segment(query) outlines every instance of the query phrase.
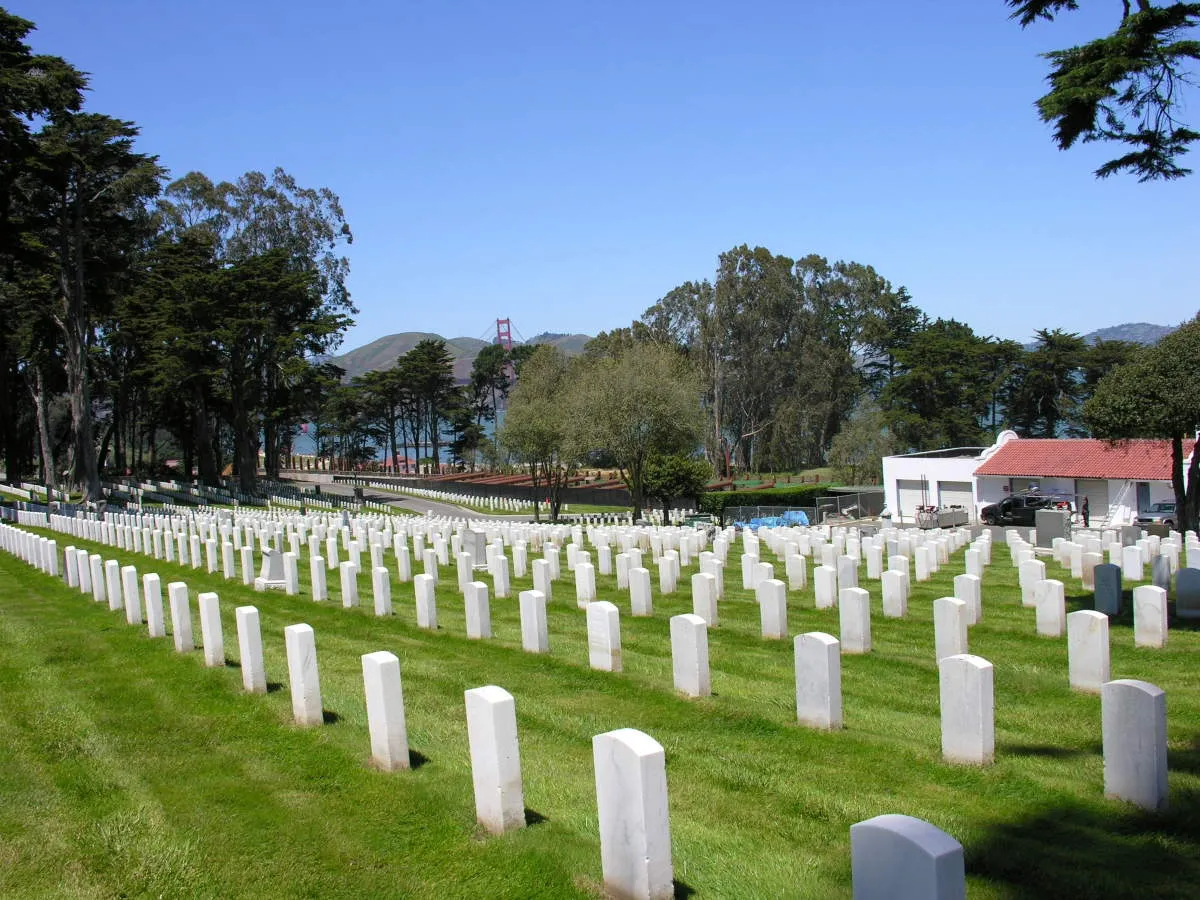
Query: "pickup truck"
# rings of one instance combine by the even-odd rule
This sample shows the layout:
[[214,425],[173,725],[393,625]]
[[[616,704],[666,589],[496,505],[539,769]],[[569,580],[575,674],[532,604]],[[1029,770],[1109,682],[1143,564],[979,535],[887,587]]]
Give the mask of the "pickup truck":
[[984,507],[979,514],[984,524],[993,525],[1035,526],[1037,510],[1059,508],[1070,509],[1070,503],[1066,499],[1042,495],[1015,495],[1006,498],[998,503]]

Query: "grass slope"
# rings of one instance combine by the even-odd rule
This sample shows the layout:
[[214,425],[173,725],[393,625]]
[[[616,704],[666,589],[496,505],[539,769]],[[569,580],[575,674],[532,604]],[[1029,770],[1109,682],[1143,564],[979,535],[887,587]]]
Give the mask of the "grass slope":
[[[635,620],[612,578],[597,577],[600,596],[621,606],[625,673],[617,675],[589,671],[584,618],[568,582],[559,582],[549,610],[550,655],[522,653],[516,599],[492,599],[494,641],[469,642],[452,568],[442,569],[437,633],[416,629],[412,584],[392,584],[396,615],[380,620],[371,613],[369,579],[360,582],[366,607],[347,610],[332,602],[254,592],[189,568],[78,542],[146,572],[189,584],[198,643],[195,591],[219,592],[229,666],[206,670],[201,653],[182,655],[62,583],[0,553],[0,897],[214,896],[590,897],[599,894],[600,869],[590,737],[621,726],[643,729],[666,747],[677,894],[704,897],[836,897],[850,894],[849,825],[880,813],[901,812],[929,820],[965,844],[971,898],[1062,897],[1191,897],[1200,878],[1200,634],[1173,630],[1165,650],[1135,650],[1128,620],[1112,623],[1112,676],[1150,680],[1168,695],[1172,809],[1155,817],[1103,797],[1099,699],[1067,690],[1065,640],[1038,638],[1001,546],[984,582],[984,620],[970,631],[971,650],[996,664],[997,763],[983,770],[940,763],[937,674],[933,656],[932,599],[949,594],[961,553],[928,584],[915,584],[907,620],[883,620],[874,582],[874,653],[842,659],[846,730],[829,735],[795,725],[791,643],[758,638],[758,607],[740,585],[732,552],[720,627],[709,631],[715,697],[689,702],[672,692],[668,617],[691,609],[686,574],[676,595],[655,598],[655,617]],[[475,829],[462,691],[496,683],[516,696],[526,801],[534,826],[501,838],[483,838]],[[286,682],[283,627],[301,621],[314,626],[327,726],[308,730],[292,726],[288,690],[277,683],[267,697],[241,694],[233,608],[246,603],[261,610],[269,682]],[[359,657],[382,648],[401,658],[414,771],[386,774],[371,769]],[[815,611],[810,589],[789,596],[790,633],[838,630],[837,611]]]

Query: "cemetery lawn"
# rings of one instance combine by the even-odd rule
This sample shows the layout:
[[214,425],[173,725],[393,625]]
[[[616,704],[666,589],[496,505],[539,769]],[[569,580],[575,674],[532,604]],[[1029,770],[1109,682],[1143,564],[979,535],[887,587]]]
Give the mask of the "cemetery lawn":
[[[709,631],[714,697],[690,702],[673,692],[667,618],[691,610],[688,568],[674,596],[655,595],[654,617],[634,619],[613,578],[597,575],[598,594],[622,609],[623,675],[588,669],[586,631],[565,564],[548,610],[550,655],[522,653],[516,600],[491,598],[494,640],[468,642],[453,568],[441,569],[437,633],[416,629],[412,584],[393,581],[394,617],[373,617],[369,577],[359,579],[364,607],[343,610],[334,578],[329,603],[307,599],[308,563],[301,564],[302,595],[261,594],[193,569],[82,541],[72,543],[147,572],[188,583],[197,644],[196,591],[220,593],[228,666],[208,670],[199,651],[184,655],[75,590],[0,552],[0,897],[597,897],[600,871],[591,736],[624,726],[642,729],[665,746],[677,896],[705,898],[850,897],[849,826],[881,813],[904,813],[928,820],[964,843],[971,900],[1027,897],[1192,898],[1200,879],[1200,632],[1174,622],[1165,650],[1134,649],[1129,616],[1113,621],[1112,677],[1150,680],[1167,691],[1171,809],[1155,815],[1103,797],[1099,699],[1067,688],[1066,641],[1036,636],[1033,610],[1022,608],[1005,547],[997,545],[983,584],[983,621],[970,631],[971,651],[995,663],[996,764],[979,770],[940,762],[937,674],[933,652],[932,600],[952,593],[952,576],[964,570],[961,550],[929,583],[914,583],[907,620],[883,619],[878,583],[859,577],[872,594],[874,651],[842,658],[845,731],[819,734],[795,724],[792,642],[760,639],[757,604],[740,586],[739,545],[731,549],[720,626]],[[529,828],[498,838],[483,837],[475,827],[462,691],[497,683],[515,695]],[[370,767],[360,655],[388,649],[401,659],[413,770],[385,774]],[[300,621],[314,627],[327,725],[304,730],[292,725],[282,629]],[[245,603],[261,610],[269,694],[242,694],[233,608]],[[810,587],[789,594],[789,633],[839,631],[837,610],[816,611]],[[1064,580],[1071,610],[1089,597],[1051,560],[1047,575]]]

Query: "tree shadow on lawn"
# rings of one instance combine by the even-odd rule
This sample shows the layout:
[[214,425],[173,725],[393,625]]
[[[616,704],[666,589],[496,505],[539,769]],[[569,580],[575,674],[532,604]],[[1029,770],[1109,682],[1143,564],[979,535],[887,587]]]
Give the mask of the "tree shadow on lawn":
[[[1176,612],[1176,603],[1174,599],[1168,599],[1168,631],[1200,631],[1200,619],[1180,619]],[[1067,612],[1096,609],[1094,595],[1091,591],[1078,590],[1065,596]],[[1122,591],[1121,612],[1115,616],[1109,616],[1110,624],[1133,628],[1133,610],[1132,589]],[[1168,596],[1174,598],[1174,588]]]
[[1174,750],[1168,749],[1168,772],[1177,771],[1200,775],[1200,732],[1196,732],[1191,738],[1186,749]]
[[1060,759],[1065,758],[1084,756],[1094,756],[1102,754],[1102,746],[1097,743],[1094,747],[1082,748],[1072,748],[1052,745],[1020,744],[999,742],[996,747],[996,756],[1023,756]]
[[[1200,792],[1172,792],[1171,806],[1167,811],[1151,813],[1113,799],[1101,807],[1071,804],[1040,809],[1024,818],[995,825],[965,848],[967,873],[1008,886],[1013,898],[1138,898],[1195,898],[1200,877]],[[1192,754],[1200,758],[1200,748]]]

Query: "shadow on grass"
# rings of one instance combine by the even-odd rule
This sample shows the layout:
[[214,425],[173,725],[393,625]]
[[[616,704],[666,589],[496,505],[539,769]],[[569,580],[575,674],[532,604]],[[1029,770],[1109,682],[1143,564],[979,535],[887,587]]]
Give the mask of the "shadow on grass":
[[426,755],[410,748],[409,753],[409,757],[410,769],[415,770],[431,762]]
[[[1189,619],[1179,618],[1176,612],[1176,602],[1172,598],[1168,603],[1168,630],[1173,631],[1200,631],[1200,619]],[[1122,591],[1121,612],[1115,616],[1109,616],[1110,624],[1133,628],[1133,610],[1132,589]],[[1094,594],[1089,591],[1079,591],[1065,596],[1067,612],[1096,609]],[[1174,598],[1174,588],[1169,595]]]
[[1168,750],[1168,771],[1178,771],[1193,774],[1200,774],[1200,731],[1191,737],[1188,749],[1176,750]]
[[682,900],[693,896],[697,893],[693,888],[684,882],[675,879],[674,883],[674,895],[675,900]]
[[1192,618],[1179,618],[1175,611],[1176,605],[1173,601],[1169,603],[1169,630],[1180,631],[1200,631],[1200,619]]
[[545,816],[527,806],[524,810],[525,822],[527,826],[535,826],[549,821]]
[[341,716],[337,713],[330,710],[326,709],[322,712],[324,725],[335,724],[341,720]]
[[1066,805],[1042,809],[1023,818],[994,826],[965,848],[967,873],[1009,886],[1013,898],[1139,898],[1194,898],[1200,875],[1200,793],[1176,792],[1171,795],[1171,809],[1154,814],[1114,800],[1098,806]]
[[997,754],[1007,756],[1022,756],[1061,759],[1082,756],[1094,756],[1103,751],[1099,744],[1092,748],[1079,749],[1050,745],[1018,744],[1001,743],[996,746]]
[[267,693],[273,693],[282,690],[284,686],[281,682],[267,681]]

